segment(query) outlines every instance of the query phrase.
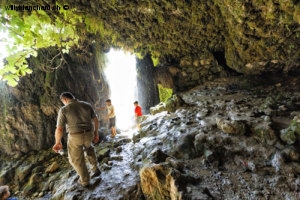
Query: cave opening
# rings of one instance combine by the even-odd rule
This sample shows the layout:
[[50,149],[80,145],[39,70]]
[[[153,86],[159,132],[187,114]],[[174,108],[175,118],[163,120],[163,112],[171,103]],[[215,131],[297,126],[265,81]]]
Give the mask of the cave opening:
[[104,72],[107,81],[109,86],[110,92],[109,98],[110,98],[115,109],[116,119],[116,128],[124,132],[130,130],[134,125],[134,107],[133,102],[137,100],[137,83],[136,60],[135,55],[125,51],[118,49],[111,48],[109,52],[106,55],[106,66]]
[[225,52],[223,51],[215,51],[217,52],[213,52],[213,55],[217,61],[219,65],[223,67],[224,68],[228,68],[226,61],[225,54]]
[[238,74],[238,73],[227,65],[225,53],[224,51],[214,51],[216,52],[212,52],[214,57],[217,61],[220,66],[224,68],[224,69],[230,73],[232,73],[234,76],[234,74]]

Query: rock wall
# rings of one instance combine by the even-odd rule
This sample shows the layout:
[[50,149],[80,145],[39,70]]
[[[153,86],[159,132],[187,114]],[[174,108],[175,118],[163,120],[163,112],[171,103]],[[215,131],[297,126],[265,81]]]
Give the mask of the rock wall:
[[194,87],[202,84],[207,81],[210,81],[216,78],[221,77],[225,77],[232,73],[231,72],[225,62],[225,63],[221,62],[222,58],[216,56],[209,52],[205,52],[196,56],[187,56],[182,58],[179,63],[178,67],[169,69],[170,73],[174,76],[174,86],[175,90],[180,91],[185,91]]
[[[17,87],[11,88],[2,83],[1,90],[2,94],[0,98],[2,110],[1,108],[0,119],[3,123],[0,124],[0,140],[1,144],[0,151],[3,155],[8,155],[17,157],[32,150],[46,149],[52,146],[54,141],[54,134],[56,123],[57,113],[62,104],[59,99],[60,92],[70,91],[79,99],[87,101],[93,105],[104,101],[107,97],[109,91],[108,86],[101,72],[101,64],[97,61],[100,54],[91,49],[92,54],[80,57],[78,51],[73,50],[69,56],[64,56],[66,63],[54,71],[45,71],[46,60],[47,61],[45,57],[41,56],[29,60],[31,69],[34,69],[32,74],[21,79]],[[40,56],[46,54],[50,57],[57,55],[57,51],[53,50],[44,50],[40,52]],[[54,60],[53,67],[60,61]]]
[[[194,87],[202,84],[213,79],[223,77],[227,77],[230,75],[234,75],[238,74],[231,69],[227,66],[225,57],[224,52],[220,52],[213,54],[209,52],[205,52],[198,55],[192,56],[186,56],[182,58],[177,61],[175,60],[167,61],[160,65],[156,67],[152,66],[151,73],[147,72],[140,75],[143,80],[149,79],[152,82],[148,82],[148,86],[154,84],[155,90],[151,95],[157,95],[157,84],[160,84],[164,87],[173,89],[173,93],[184,91],[188,90]],[[153,106],[154,104],[150,105]]]

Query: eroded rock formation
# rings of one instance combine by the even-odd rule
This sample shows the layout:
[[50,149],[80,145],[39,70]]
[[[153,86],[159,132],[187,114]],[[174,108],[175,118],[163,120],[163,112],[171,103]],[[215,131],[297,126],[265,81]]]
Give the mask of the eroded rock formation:
[[299,172],[300,168],[299,161],[299,119],[300,99],[298,86],[299,82],[298,77],[288,77],[289,81],[277,78],[273,80],[269,78],[248,80],[244,79],[225,79],[204,84],[180,95],[186,104],[173,112],[163,111],[148,118],[143,122],[141,132],[134,137],[136,148],[136,162],[142,166],[140,170],[141,186],[146,199],[291,199],[295,200],[299,198]]
[[[59,98],[60,93],[64,91],[70,91],[79,99],[83,99],[94,104],[99,103],[103,104],[109,93],[108,86],[101,71],[101,65],[105,64],[97,62],[98,53],[91,54],[94,55],[86,60],[77,59],[75,49],[70,56],[66,56],[67,63],[54,71],[47,71],[44,66],[46,63],[44,56],[37,59],[30,59],[30,66],[34,69],[34,73],[26,77],[21,79],[18,86],[14,88],[9,87],[3,84],[1,88],[1,104],[2,110],[0,118],[3,123],[0,124],[0,139],[1,143],[0,152],[4,155],[14,156],[18,157],[33,150],[37,150],[46,149],[53,145],[57,113],[61,105]],[[52,50],[44,50],[43,54],[50,54],[55,55],[56,52]]]

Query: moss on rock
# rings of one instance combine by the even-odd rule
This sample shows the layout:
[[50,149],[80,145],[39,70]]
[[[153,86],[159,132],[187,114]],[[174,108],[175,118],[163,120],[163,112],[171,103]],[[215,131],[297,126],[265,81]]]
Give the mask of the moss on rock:
[[280,136],[283,141],[288,144],[293,144],[297,141],[296,140],[300,139],[300,118],[296,117],[295,117],[289,126],[289,127],[280,131]]

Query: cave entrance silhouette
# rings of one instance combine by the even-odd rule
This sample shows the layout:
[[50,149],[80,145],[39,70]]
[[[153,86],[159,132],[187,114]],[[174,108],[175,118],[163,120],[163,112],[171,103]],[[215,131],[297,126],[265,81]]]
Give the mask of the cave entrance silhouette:
[[104,72],[110,88],[110,98],[115,108],[116,116],[116,128],[124,132],[128,131],[132,129],[134,125],[134,107],[133,103],[137,98],[137,83],[136,60],[135,55],[124,51],[119,49],[112,48],[106,55],[107,60],[106,65]]

